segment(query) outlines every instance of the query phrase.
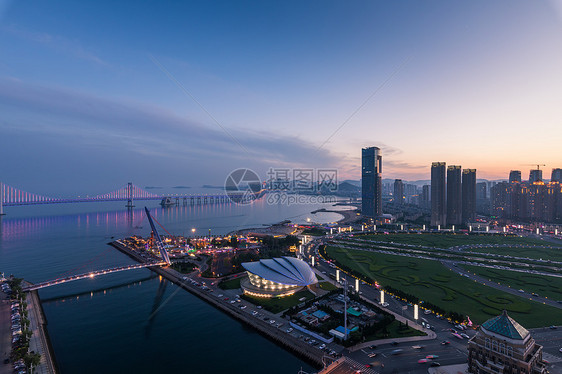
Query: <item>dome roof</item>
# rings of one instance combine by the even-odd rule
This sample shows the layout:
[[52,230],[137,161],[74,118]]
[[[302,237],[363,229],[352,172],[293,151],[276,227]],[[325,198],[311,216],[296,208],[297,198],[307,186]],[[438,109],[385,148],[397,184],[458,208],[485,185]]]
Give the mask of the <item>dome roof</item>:
[[529,335],[529,331],[522,326],[510,317],[508,316],[506,311],[504,310],[502,314],[496,317],[492,318],[488,320],[482,324],[482,328],[487,331],[495,333],[511,339],[522,340],[528,335]]
[[315,274],[307,263],[294,257],[280,257],[282,258],[265,259],[258,262],[250,262],[242,263],[242,265],[247,271],[260,277],[276,283],[298,286],[307,286],[318,282]]

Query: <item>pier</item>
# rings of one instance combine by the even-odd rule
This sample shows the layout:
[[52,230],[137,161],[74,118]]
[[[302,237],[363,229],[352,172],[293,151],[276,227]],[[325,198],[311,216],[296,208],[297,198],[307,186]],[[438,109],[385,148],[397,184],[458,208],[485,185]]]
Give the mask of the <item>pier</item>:
[[[316,348],[292,336],[262,320],[254,317],[244,312],[235,306],[226,303],[219,299],[210,292],[195,286],[184,280],[187,276],[167,267],[153,267],[151,270],[217,308],[243,323],[255,329],[261,334],[318,367],[323,367],[323,352]],[[136,261],[145,261],[141,256],[118,241],[108,243]]]

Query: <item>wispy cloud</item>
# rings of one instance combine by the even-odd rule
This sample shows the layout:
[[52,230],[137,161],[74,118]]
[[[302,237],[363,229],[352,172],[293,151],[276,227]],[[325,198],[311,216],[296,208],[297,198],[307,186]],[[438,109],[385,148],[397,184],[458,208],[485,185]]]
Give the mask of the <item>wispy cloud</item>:
[[49,48],[65,54],[103,66],[109,66],[109,64],[94,53],[82,45],[79,41],[69,39],[59,35],[54,35],[47,33],[28,30],[12,24],[10,25],[2,26],[2,30],[20,39],[37,43]]
[[0,79],[0,104],[4,117],[0,124],[0,130],[27,134],[33,137],[49,135],[103,151],[112,146],[123,148],[140,156],[158,157],[170,160],[176,159],[195,160],[204,163],[208,160],[222,160],[226,164],[242,166],[246,163],[265,167],[290,166],[315,166],[336,167],[341,158],[327,150],[316,153],[314,145],[304,140],[270,131],[259,132],[241,129],[232,129],[250,153],[242,152],[239,145],[212,124],[199,123],[180,116],[167,109],[144,103],[135,103],[109,99],[61,88],[37,86],[24,83],[14,79]]

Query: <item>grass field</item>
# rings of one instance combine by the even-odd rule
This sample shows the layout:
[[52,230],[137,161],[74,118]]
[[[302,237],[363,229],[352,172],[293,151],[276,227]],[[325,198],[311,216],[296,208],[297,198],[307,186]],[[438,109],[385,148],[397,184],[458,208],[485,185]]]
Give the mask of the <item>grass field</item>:
[[[297,305],[310,299],[315,298],[313,294],[307,290],[302,290],[290,296],[279,298],[263,298],[253,297],[248,295],[244,295],[245,299],[256,305],[261,305],[265,309],[273,313],[278,313]],[[304,301],[298,301],[305,296],[306,300]]]
[[318,284],[319,288],[323,290],[330,291],[337,289],[337,287],[332,284],[332,283],[324,281],[325,282],[319,282]]
[[416,330],[410,327],[406,329],[399,321],[395,320],[386,326],[387,334],[384,334],[382,329],[378,331],[374,334],[366,336],[364,341],[378,340],[376,339],[396,338],[414,336],[422,336],[426,334],[418,330]]
[[[427,234],[386,234],[366,235],[361,237],[379,241],[402,243],[434,247],[447,248],[455,246],[471,244],[517,244],[540,245],[550,245],[557,246],[555,244],[538,239],[525,237],[497,235],[477,234],[472,234],[468,235],[462,234],[441,234],[429,233]],[[558,246],[562,247],[562,242]]]
[[557,261],[562,261],[562,242],[557,244],[533,238],[513,236],[475,234],[470,235],[458,234],[378,234],[374,235],[357,236],[358,238],[375,241],[392,242],[395,244],[406,244],[440,248],[447,248],[464,245],[490,244],[515,245],[525,245],[550,246],[559,247],[560,249],[551,248],[537,249],[511,247],[507,248],[479,248],[465,249],[465,251],[472,251],[485,253],[500,254],[522,257],[549,259]]
[[240,284],[241,278],[237,278],[222,282],[218,284],[218,287],[225,290],[230,289],[238,289],[240,288]]
[[340,263],[377,281],[384,286],[389,286],[418,297],[422,300],[432,303],[446,310],[468,315],[473,322],[481,323],[490,318],[501,314],[502,310],[506,309],[510,315],[524,326],[528,328],[562,324],[562,315],[561,310],[534,302],[487,287],[459,275],[447,269],[436,261],[366,252],[359,250],[349,250],[336,247],[328,246],[327,251],[328,255]]
[[467,265],[460,265],[464,268],[469,271],[481,276],[511,287],[515,289],[522,289],[528,292],[534,292],[549,299],[562,300],[562,278],[537,275],[498,269],[482,268],[482,267]]

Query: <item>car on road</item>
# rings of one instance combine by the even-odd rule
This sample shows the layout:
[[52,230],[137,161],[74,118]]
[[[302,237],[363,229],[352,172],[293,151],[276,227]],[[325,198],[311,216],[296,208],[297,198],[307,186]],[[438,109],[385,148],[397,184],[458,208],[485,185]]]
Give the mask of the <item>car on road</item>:
[[401,349],[396,349],[392,351],[391,352],[392,355],[397,355],[403,352],[403,350]]
[[287,333],[291,333],[293,330],[293,328],[291,327],[286,330]]
[[553,330],[558,328],[556,327],[558,326],[552,325],[548,327]]
[[321,344],[318,348],[322,350],[325,348],[326,348],[326,344]]
[[461,336],[467,339],[470,339],[470,336],[465,333],[460,333]]
[[432,362],[430,366],[433,367],[437,367],[441,366],[439,362]]
[[444,340],[446,341],[442,341],[441,344],[442,345],[446,345],[450,344],[450,341]]
[[427,354],[426,359],[432,359],[432,360],[437,358],[440,356],[436,355],[428,355]]

